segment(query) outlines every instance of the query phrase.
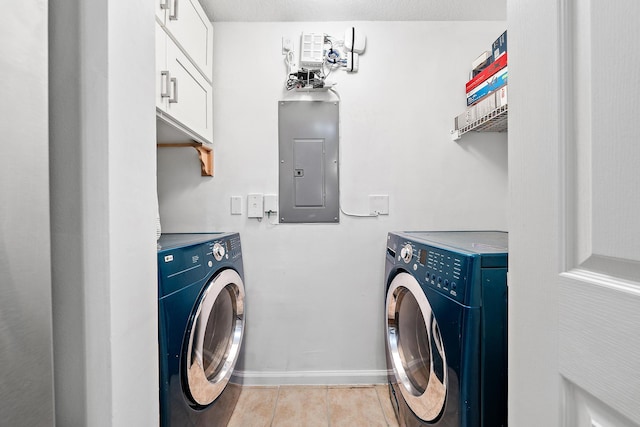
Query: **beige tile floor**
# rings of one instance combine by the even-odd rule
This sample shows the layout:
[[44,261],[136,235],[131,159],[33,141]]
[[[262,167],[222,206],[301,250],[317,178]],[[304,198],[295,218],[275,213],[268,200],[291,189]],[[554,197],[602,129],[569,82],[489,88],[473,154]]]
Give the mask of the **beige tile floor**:
[[243,387],[233,415],[229,423],[229,427],[259,427],[263,426],[282,427],[294,426],[303,427],[329,426],[334,427],[361,427],[398,426],[394,412],[390,402],[386,385],[371,385],[369,386],[290,386],[268,387]]

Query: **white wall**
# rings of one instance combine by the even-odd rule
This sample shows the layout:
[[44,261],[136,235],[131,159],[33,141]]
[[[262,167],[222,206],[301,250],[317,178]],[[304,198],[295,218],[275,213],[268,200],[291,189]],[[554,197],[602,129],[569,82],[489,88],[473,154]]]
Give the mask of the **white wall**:
[[29,0],[3,5],[3,24],[0,28],[0,68],[2,72],[1,88],[3,101],[0,105],[0,425],[48,426],[54,422],[50,251],[48,137],[47,2],[43,0]]
[[[510,89],[510,140],[513,145],[509,155],[509,163],[513,169],[509,179],[510,256],[509,261],[509,314],[508,396],[509,424],[521,426],[543,426],[579,425],[571,422],[569,416],[562,415],[564,405],[570,401],[569,393],[563,396],[561,381],[557,375],[559,362],[559,302],[563,296],[562,286],[557,282],[558,274],[564,267],[557,260],[562,246],[557,241],[568,232],[562,231],[561,221],[566,216],[558,210],[559,203],[571,206],[570,202],[561,200],[566,190],[557,182],[565,170],[560,166],[573,160],[558,158],[563,142],[562,132],[558,130],[563,120],[560,95],[562,84],[558,61],[540,69],[534,66],[540,61],[551,58],[560,58],[558,35],[560,18],[557,14],[559,3],[552,1],[537,2],[536,6],[508,1],[510,73],[516,76]],[[576,353],[576,365],[583,358]],[[533,114],[537,115],[535,122],[528,119]],[[541,32],[541,24],[548,28]],[[545,140],[538,141],[542,134]]]
[[157,296],[155,220],[156,165],[154,91],[154,5],[144,0],[97,2],[51,0],[50,5],[51,41],[50,45],[51,75],[51,200],[56,408],[56,423],[62,426],[157,426],[159,421],[158,395]]
[[341,99],[341,161],[340,170],[342,209],[352,213],[368,213],[368,194],[389,194],[391,215],[374,218],[355,218],[342,215],[339,225],[275,225],[229,214],[231,195],[243,195],[245,215],[247,193],[277,194],[278,188],[278,163],[277,100],[296,97],[283,89],[286,72],[280,45],[283,34],[298,41],[301,31],[324,32],[340,38],[349,23],[215,23],[214,60],[214,126],[215,178],[201,178],[194,150],[164,149],[158,152],[158,179],[162,225],[165,232],[236,230],[242,235],[247,294],[247,331],[241,367],[246,384],[310,383],[360,383],[383,380],[385,367],[383,340],[383,263],[387,231],[396,230],[460,229],[507,229],[507,147],[505,134],[469,134],[456,144],[448,136],[455,116],[463,111],[465,103],[464,87],[471,61],[505,30],[506,22],[495,22],[364,22],[356,24],[367,36],[367,47],[357,75],[336,71],[329,78],[336,80]]

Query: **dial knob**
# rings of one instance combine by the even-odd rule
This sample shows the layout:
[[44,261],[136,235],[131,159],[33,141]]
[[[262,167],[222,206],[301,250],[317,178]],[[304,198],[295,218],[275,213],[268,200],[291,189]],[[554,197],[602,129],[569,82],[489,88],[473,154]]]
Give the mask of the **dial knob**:
[[405,263],[409,263],[411,261],[413,254],[413,249],[411,245],[412,244],[406,244],[401,250],[401,257]]
[[219,261],[224,257],[225,253],[225,248],[219,243],[215,243],[213,247],[213,252],[214,258],[218,261]]

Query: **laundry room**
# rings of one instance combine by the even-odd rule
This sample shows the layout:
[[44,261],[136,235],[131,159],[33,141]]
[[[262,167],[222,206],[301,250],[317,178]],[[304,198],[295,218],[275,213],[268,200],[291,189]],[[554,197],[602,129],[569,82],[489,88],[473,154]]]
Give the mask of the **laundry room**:
[[[334,381],[357,382],[375,379],[384,363],[383,338],[379,332],[383,312],[378,309],[383,297],[382,259],[388,230],[440,230],[477,229],[506,230],[507,174],[506,133],[471,135],[456,144],[450,137],[454,116],[465,109],[464,83],[468,77],[470,60],[504,31],[505,21],[490,22],[362,23],[356,28],[367,36],[366,52],[362,54],[357,74],[335,69],[327,79],[336,81],[335,93],[286,91],[287,68],[281,50],[282,36],[296,40],[296,54],[302,32],[334,34],[343,39],[347,26],[342,22],[214,23],[214,80],[213,133],[215,158],[214,177],[201,177],[197,155],[192,148],[158,148],[158,183],[162,232],[239,231],[242,238],[247,288],[247,335],[244,363],[247,373],[270,374],[275,381],[310,381],[304,376],[326,370]],[[247,217],[248,194],[279,194],[278,102],[283,100],[324,101],[339,102],[340,162],[339,168],[340,220],[327,223],[280,223],[278,213],[258,219]],[[388,195],[388,214],[370,216],[369,195]],[[231,197],[242,198],[242,215],[231,215]]]
[[635,100],[640,96],[637,22],[640,6],[631,0],[609,7],[604,2],[487,0],[297,3],[289,1],[176,0],[100,2],[31,0],[12,4],[0,40],[0,66],[7,71],[0,151],[0,235],[0,344],[0,425],[119,426],[256,425],[545,426],[577,425],[638,427],[639,341],[635,332],[640,321],[637,214],[640,208]]
[[[158,152],[158,189],[160,221],[163,233],[237,231],[241,235],[246,297],[244,343],[235,373],[245,386],[377,384],[386,383],[383,303],[385,298],[383,257],[389,230],[507,230],[507,133],[472,133],[454,142],[451,135],[455,117],[466,109],[464,82],[470,80],[471,62],[505,31],[506,22],[485,11],[484,21],[398,22],[213,22],[213,177],[202,176],[197,153],[190,147],[159,147]],[[311,103],[315,101],[338,105],[338,210],[322,221],[287,221],[289,213],[280,212],[287,191],[280,186],[287,173],[281,168],[280,134],[305,119],[315,128],[324,124],[318,114],[281,124],[283,102]],[[320,34],[325,52],[333,45],[345,57],[344,40],[353,30],[357,39],[366,39],[356,72],[337,66],[326,70],[325,89],[286,88],[290,72],[299,69],[304,34]],[[383,195],[388,203],[383,214],[371,209],[371,196]],[[255,194],[263,199],[258,219],[251,211],[251,199]],[[261,208],[269,194],[280,198],[275,208]],[[234,199],[239,200],[239,208],[232,205]]]

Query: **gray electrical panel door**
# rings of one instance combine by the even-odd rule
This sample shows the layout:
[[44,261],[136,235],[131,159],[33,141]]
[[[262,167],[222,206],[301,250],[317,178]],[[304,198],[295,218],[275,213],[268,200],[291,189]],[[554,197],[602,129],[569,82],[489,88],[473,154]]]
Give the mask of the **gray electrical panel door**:
[[326,222],[335,223],[339,222],[338,133],[339,102],[311,101],[279,101],[279,157],[280,161],[279,178],[279,211],[280,223],[311,223]]

